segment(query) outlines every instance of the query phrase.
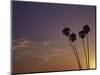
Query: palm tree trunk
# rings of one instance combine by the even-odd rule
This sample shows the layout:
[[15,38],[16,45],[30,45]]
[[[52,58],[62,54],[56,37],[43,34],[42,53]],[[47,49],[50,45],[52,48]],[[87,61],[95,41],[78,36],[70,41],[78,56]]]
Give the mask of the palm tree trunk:
[[87,56],[84,43],[84,39],[82,39],[83,47],[85,57],[86,63],[86,69],[88,67],[87,60]]
[[87,47],[88,59],[88,70],[90,68],[89,59],[89,45],[88,34],[87,35]]
[[70,44],[72,48],[76,59],[79,69],[81,69],[81,66],[80,61],[78,57],[78,55],[75,50],[72,44],[70,39],[67,37]]
[[79,69],[82,69],[79,56],[77,50],[77,49],[74,42],[73,43],[74,49],[76,56],[77,54],[78,65],[79,65]]

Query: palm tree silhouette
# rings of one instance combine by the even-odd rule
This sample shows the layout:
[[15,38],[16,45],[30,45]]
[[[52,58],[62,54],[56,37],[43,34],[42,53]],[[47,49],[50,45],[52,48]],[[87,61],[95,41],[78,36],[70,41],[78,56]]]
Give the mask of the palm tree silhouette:
[[70,33],[70,29],[67,27],[65,27],[62,31],[64,35],[68,37]]
[[86,24],[83,28],[84,32],[85,31],[87,38],[87,48],[88,60],[88,68],[90,68],[89,57],[89,45],[88,34],[90,31],[90,27],[87,25]]
[[79,69],[81,69],[81,65],[80,60],[76,46],[74,42],[75,42],[76,38],[76,34],[75,33],[71,33],[73,34],[70,34],[70,39],[73,44],[74,48],[74,52],[77,59],[77,64],[78,62]]
[[85,57],[86,65],[86,69],[88,67],[87,60],[87,56],[85,48],[84,39],[86,35],[85,31],[83,30],[82,29],[79,33],[79,37],[82,39],[83,47]]
[[80,70],[81,68],[81,66],[78,54],[76,50],[75,48],[77,47],[74,48],[74,47],[71,42],[72,40],[73,44],[76,39],[75,35],[73,38],[73,33],[71,36],[70,33],[70,28],[66,27],[62,30],[62,31],[65,36],[67,36],[67,40],[68,39],[71,46],[74,52],[75,56],[76,59]]

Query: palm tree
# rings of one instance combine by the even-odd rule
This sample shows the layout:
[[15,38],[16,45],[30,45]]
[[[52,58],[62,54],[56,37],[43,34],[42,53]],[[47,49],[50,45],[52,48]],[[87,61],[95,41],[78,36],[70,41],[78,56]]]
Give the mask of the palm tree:
[[77,59],[77,64],[78,62],[79,69],[81,69],[81,65],[79,56],[77,50],[77,49],[74,42],[76,39],[76,35],[77,34],[73,33],[70,35],[70,39],[73,44],[74,48],[74,53]]
[[70,28],[66,27],[62,30],[62,31],[65,36],[67,36],[67,40],[68,39],[71,46],[74,52],[75,56],[76,59],[79,67],[79,69],[81,69],[80,60],[79,62],[78,54],[76,52],[75,48],[73,46],[69,37],[70,37]]
[[86,69],[88,67],[87,60],[87,56],[85,48],[84,39],[86,35],[85,31],[83,30],[82,29],[79,33],[79,36],[82,40],[84,53],[86,62]]
[[[65,27],[62,31],[65,36],[67,36],[67,40],[68,39],[71,46],[74,52],[75,56],[76,59],[80,70],[81,68],[81,67],[79,59],[77,52],[71,42],[70,33],[70,28],[66,27]],[[74,36],[73,42],[75,38],[76,41],[75,37]]]
[[62,31],[65,36],[69,36],[70,32],[70,29],[67,27],[65,27]]
[[88,68],[90,68],[89,57],[89,45],[88,34],[90,31],[90,27],[87,25],[86,24],[83,28],[84,32],[85,31],[87,38],[87,48],[88,60]]

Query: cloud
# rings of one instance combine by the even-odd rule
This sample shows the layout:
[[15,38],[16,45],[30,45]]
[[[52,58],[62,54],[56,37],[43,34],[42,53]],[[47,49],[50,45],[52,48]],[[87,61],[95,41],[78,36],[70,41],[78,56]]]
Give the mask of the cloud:
[[18,60],[24,58],[26,55],[26,57],[31,54],[32,54],[32,51],[24,50],[26,51],[21,52],[17,55],[14,56],[15,61],[17,59]]
[[16,39],[18,40],[14,40],[13,43],[13,49],[14,61],[20,60],[24,60],[22,61],[26,60],[26,58],[30,61],[34,60],[37,61],[45,61],[45,62],[49,61],[53,58],[61,56],[64,56],[65,52],[63,52],[63,49],[58,46],[59,47],[54,46],[57,44],[53,41],[54,42],[50,41],[34,41],[27,39]]
[[56,48],[52,50],[55,52],[61,52],[61,49],[60,48]]
[[45,41],[44,43],[43,41],[43,46],[46,46],[50,44],[50,42],[49,41]]
[[25,48],[29,48],[34,47],[36,48],[44,46],[45,47],[51,44],[51,42],[49,41],[37,41],[37,42],[27,39],[16,39],[18,40],[13,40],[13,50]]
[[31,46],[32,44],[33,43],[29,40],[25,39],[20,39],[18,40],[14,40],[13,43],[13,49],[22,48],[26,48]]
[[27,39],[15,39],[17,40],[13,40],[13,46],[12,44],[13,54],[15,59],[19,59],[23,58],[28,55],[32,54],[33,57],[33,55],[36,56],[47,53],[48,51],[49,50],[45,47],[51,43],[48,41],[42,41],[44,42],[40,41],[34,41]]
[[51,59],[50,58],[45,56],[45,57],[41,59],[46,62],[47,62]]

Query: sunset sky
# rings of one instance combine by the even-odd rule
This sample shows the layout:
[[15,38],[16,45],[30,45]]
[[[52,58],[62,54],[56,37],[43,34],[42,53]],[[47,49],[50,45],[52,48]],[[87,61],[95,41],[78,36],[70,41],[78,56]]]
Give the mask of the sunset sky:
[[36,72],[50,71],[73,70],[78,69],[78,66],[75,59],[73,51],[67,39],[62,33],[62,29],[66,26],[70,28],[72,32],[76,33],[77,35],[77,39],[75,42],[81,61],[82,69],[86,69],[82,43],[81,39],[79,38],[78,33],[86,23],[87,24],[89,25],[91,30],[89,33],[89,37],[90,55],[90,66],[91,68],[95,68],[95,30],[96,20],[95,22],[96,14],[96,7],[94,6],[75,5],[65,4],[44,3],[34,2],[26,2],[16,1],[12,1],[12,43],[12,60],[13,72],[16,73]]

